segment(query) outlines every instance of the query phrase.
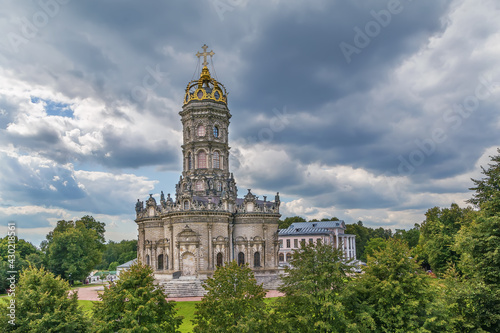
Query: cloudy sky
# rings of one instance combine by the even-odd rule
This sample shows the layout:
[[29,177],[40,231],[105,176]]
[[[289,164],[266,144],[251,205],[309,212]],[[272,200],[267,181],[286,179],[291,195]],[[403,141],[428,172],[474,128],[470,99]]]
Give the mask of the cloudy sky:
[[272,197],[279,190],[283,201],[281,211],[284,217],[298,215],[311,219],[336,216],[351,224],[360,220],[370,227],[409,228],[423,220],[425,211],[434,206],[448,207],[452,202],[463,206],[471,194],[468,188],[500,144],[500,3],[495,0],[367,0],[285,0],[95,1],[37,0],[29,1],[2,1],[0,16],[0,200],[0,232],[5,234],[8,221],[17,222],[19,236],[38,245],[59,219],[75,219],[88,214],[107,224],[107,239],[136,239],[134,202],[151,194],[172,193],[181,171],[181,126],[179,113],[186,84],[198,75],[196,54],[204,43],[215,52],[213,63],[218,79],[229,89],[231,168],[242,196],[249,187],[255,195]]

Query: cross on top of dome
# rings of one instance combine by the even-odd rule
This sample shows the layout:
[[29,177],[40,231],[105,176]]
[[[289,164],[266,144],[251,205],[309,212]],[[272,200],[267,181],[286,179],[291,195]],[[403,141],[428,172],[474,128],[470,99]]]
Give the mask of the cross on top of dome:
[[202,47],[202,48],[204,51],[203,53],[197,52],[196,56],[199,58],[202,56],[204,57],[204,60],[202,64],[203,66],[207,66],[208,65],[207,58],[208,54],[211,58],[215,53],[212,50],[209,52],[206,51],[208,47],[205,43]]

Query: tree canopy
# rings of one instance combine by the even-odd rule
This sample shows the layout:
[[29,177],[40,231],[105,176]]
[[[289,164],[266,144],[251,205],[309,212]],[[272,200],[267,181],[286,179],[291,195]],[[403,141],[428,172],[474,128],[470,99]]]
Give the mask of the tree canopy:
[[166,296],[161,288],[158,288],[154,283],[153,271],[151,267],[139,262],[120,274],[120,279],[114,283],[100,295],[101,302],[95,303],[93,311],[93,317],[95,321],[94,332],[168,332],[172,333],[177,332],[182,321],[182,317],[176,316],[175,302],[166,300]]
[[286,270],[286,274],[282,276],[282,286],[278,289],[286,295],[276,301],[275,315],[275,330],[281,332],[333,332],[345,330],[346,325],[343,312],[343,307],[339,296],[349,279],[347,274],[352,268],[344,259],[341,251],[333,248],[331,244],[316,243],[318,244],[302,244],[301,248],[293,253],[290,265]]
[[266,292],[261,285],[257,284],[252,271],[247,265],[240,266],[234,261],[226,265],[218,267],[214,274],[213,278],[207,279],[204,286],[207,292],[200,303],[196,305],[195,320],[192,322],[196,325],[193,332],[260,332],[264,323],[263,319],[266,313],[264,299]]
[[70,286],[67,282],[44,269],[30,268],[23,271],[20,277],[15,296],[15,326],[8,323],[6,319],[8,309],[4,306],[0,307],[0,315],[2,319],[0,322],[0,327],[3,332],[37,332],[41,333],[52,332],[86,332],[90,322],[78,305],[78,297],[76,293],[70,293]]
[[63,220],[58,222],[54,230],[47,235],[47,240],[43,246],[46,253],[46,260],[47,268],[55,274],[69,280],[84,280],[100,260],[104,246],[104,223],[98,222],[91,217],[86,216],[76,222]]

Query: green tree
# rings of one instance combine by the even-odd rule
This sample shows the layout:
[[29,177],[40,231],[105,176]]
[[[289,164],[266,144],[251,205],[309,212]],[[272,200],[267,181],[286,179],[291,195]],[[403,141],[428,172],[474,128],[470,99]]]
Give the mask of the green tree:
[[71,294],[69,284],[65,281],[42,269],[34,268],[30,268],[23,271],[20,277],[15,296],[15,327],[7,322],[9,311],[5,306],[0,307],[0,329],[4,332],[38,332],[42,333],[49,332],[86,332],[90,324],[82,309],[78,307],[78,298],[76,293]]
[[101,242],[99,234],[94,230],[86,227],[84,223],[78,223],[74,224],[64,223],[64,230],[55,232],[50,236],[50,240],[47,244],[46,249],[47,268],[55,274],[69,280],[84,280],[92,270],[96,264],[100,262],[101,258],[103,245]]
[[433,305],[435,292],[429,283],[429,279],[411,256],[410,251],[406,243],[396,239],[390,239],[381,251],[375,251],[374,255],[368,257],[368,265],[364,273],[350,283],[344,295],[344,305],[346,309],[346,315],[349,319],[349,331],[358,332],[417,332],[442,331],[446,323]]
[[200,303],[196,305],[195,319],[192,321],[196,325],[193,332],[252,332],[267,331],[263,327],[265,320],[266,310],[264,299],[266,293],[262,285],[258,285],[251,270],[248,265],[240,266],[234,261],[224,266],[218,267],[214,274],[213,278],[207,279],[203,287],[208,291]]
[[461,208],[456,204],[452,204],[450,208],[443,208],[435,207],[428,210],[425,215],[427,219],[421,224],[420,231],[420,236],[417,251],[419,258],[424,260],[424,264],[427,263],[433,271],[440,273],[444,273],[450,265],[458,263],[459,257],[452,245],[455,243],[455,237],[462,225],[468,221],[474,213],[471,208]]
[[365,254],[366,258],[372,257],[375,253],[385,249],[387,245],[387,241],[385,239],[378,237],[374,238],[371,238],[367,243],[365,249]]
[[302,217],[298,216],[294,216],[292,217],[288,217],[283,220],[279,220],[279,223],[278,228],[281,229],[285,229],[289,227],[292,223],[299,222],[307,222],[305,221],[307,220]]
[[496,148],[499,155],[494,156],[490,156],[492,163],[488,163],[488,170],[481,166],[482,172],[485,177],[478,180],[472,179],[475,185],[475,186],[468,189],[475,191],[472,198],[467,201],[482,209],[488,207],[488,211],[492,214],[500,211],[500,148]]
[[105,290],[103,294],[99,296],[102,301],[94,303],[93,316],[95,323],[92,331],[96,332],[178,332],[178,328],[182,322],[182,317],[176,316],[175,302],[166,300],[166,297],[161,288],[158,288],[154,283],[153,271],[151,267],[141,263],[138,263],[131,266],[129,270],[122,272],[118,281]]
[[16,245],[15,246],[15,251],[21,258],[25,258],[31,254],[40,253],[40,251],[31,243],[19,238],[16,236],[14,236],[14,240],[9,241],[9,236],[6,236],[0,240],[0,255],[4,260],[8,260],[9,250],[9,243],[12,250],[12,244]]
[[334,248],[329,244],[317,243],[319,244],[303,244],[299,250],[294,252],[290,261],[290,266],[286,269],[286,273],[282,278],[282,286],[278,289],[286,295],[276,301],[275,316],[270,316],[275,326],[274,330],[280,332],[338,332],[345,331],[346,325],[343,306],[340,299],[340,295],[349,280],[348,273],[352,267],[344,259],[341,251]]
[[9,235],[0,240],[0,291],[3,292],[8,288],[11,283],[7,279],[12,274],[8,272],[14,271],[18,272],[15,276],[15,284],[17,284],[20,272],[29,267],[30,262],[33,261],[40,268],[42,259],[40,251],[33,245],[23,239],[20,239],[15,236],[10,236],[11,238],[9,242]]
[[115,242],[110,240],[106,245],[103,253],[102,260],[96,267],[98,269],[108,269],[109,265],[114,262],[118,262],[118,265],[122,264],[136,258],[137,256],[137,240],[123,240],[119,242]]
[[420,235],[420,225],[416,223],[413,228],[412,228],[408,230],[401,229],[397,229],[396,232],[393,237],[399,239],[406,241],[410,249],[411,249],[415,248],[418,244],[419,239]]

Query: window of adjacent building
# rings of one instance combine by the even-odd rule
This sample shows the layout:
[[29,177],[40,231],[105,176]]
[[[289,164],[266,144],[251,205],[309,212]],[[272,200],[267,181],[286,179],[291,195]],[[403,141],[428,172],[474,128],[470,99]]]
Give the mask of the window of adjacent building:
[[218,151],[214,151],[213,154],[213,168],[218,169],[220,169],[220,155]]
[[255,252],[254,255],[254,267],[258,267],[262,266],[260,264],[260,252]]
[[245,263],[245,257],[243,252],[239,252],[238,255],[238,264],[239,266],[243,266]]
[[294,248],[298,248],[298,239],[294,239]]
[[320,244],[322,241],[322,239],[320,238],[317,239],[317,244]]
[[206,168],[206,152],[203,150],[198,153],[198,168]]
[[213,134],[215,138],[218,138],[219,136],[219,128],[216,126],[214,126],[213,129]]
[[301,245],[305,245],[306,239],[301,239]]
[[158,256],[157,269],[159,270],[163,270],[163,254],[161,254]]
[[279,247],[282,248],[283,248],[283,240],[279,240]]
[[282,262],[284,261],[284,254],[283,253],[279,253],[279,261]]
[[290,248],[290,239],[287,239],[286,242],[286,247],[289,248]]
[[311,237],[309,240],[309,244],[313,244],[313,240]]
[[205,136],[205,127],[203,125],[199,125],[197,129],[197,134],[200,138],[201,137]]
[[219,252],[217,255],[216,261],[217,263],[215,264],[219,267],[223,265],[223,257],[222,253]]
[[286,262],[289,262],[292,258],[292,254],[291,253],[287,253],[286,256]]

